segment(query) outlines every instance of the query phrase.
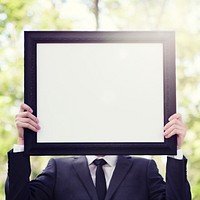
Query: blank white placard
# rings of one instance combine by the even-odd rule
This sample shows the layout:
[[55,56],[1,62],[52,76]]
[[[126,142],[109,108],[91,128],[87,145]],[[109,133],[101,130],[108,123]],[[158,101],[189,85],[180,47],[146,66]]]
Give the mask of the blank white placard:
[[43,142],[47,143],[56,142],[164,142],[163,131],[164,112],[163,97],[163,43],[76,43],[72,44],[64,43],[39,43],[37,46],[37,115],[39,119],[41,128],[38,134],[37,142]]

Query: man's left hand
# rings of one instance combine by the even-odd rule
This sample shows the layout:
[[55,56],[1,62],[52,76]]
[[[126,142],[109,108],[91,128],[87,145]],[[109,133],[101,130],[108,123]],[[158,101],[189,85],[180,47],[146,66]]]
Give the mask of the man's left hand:
[[174,114],[169,118],[169,122],[164,126],[164,134],[165,138],[169,138],[173,136],[173,135],[177,135],[177,149],[180,149],[184,141],[184,139],[186,135],[186,127],[184,123],[182,122],[182,118],[180,114],[174,113],[176,114]]

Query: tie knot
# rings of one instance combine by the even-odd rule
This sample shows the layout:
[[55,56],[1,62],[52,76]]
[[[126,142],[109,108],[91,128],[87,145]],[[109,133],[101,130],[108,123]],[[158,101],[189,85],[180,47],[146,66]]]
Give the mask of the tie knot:
[[106,164],[106,161],[103,159],[95,159],[94,162],[95,165],[98,166],[102,166]]

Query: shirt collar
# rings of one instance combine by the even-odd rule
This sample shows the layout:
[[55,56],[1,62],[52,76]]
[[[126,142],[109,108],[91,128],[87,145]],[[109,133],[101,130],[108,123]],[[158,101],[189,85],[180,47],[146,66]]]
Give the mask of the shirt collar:
[[99,157],[99,156],[92,155],[88,155],[86,156],[88,163],[88,165],[91,165],[95,159],[99,159],[103,158],[107,163],[108,165],[112,167],[116,166],[116,161],[117,163],[118,156],[114,155],[108,155]]

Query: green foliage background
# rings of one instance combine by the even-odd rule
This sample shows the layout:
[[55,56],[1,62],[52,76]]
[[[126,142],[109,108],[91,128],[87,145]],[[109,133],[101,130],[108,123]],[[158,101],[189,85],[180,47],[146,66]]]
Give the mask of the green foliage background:
[[[200,56],[200,11],[200,0],[99,0],[99,14],[97,19],[95,5],[96,0],[28,0],[0,0],[0,199],[4,199],[4,184],[7,172],[7,153],[16,141],[17,132],[15,126],[15,116],[17,113],[20,105],[23,101],[23,32],[26,30],[95,30],[97,26],[99,30],[172,30],[176,31],[177,63],[177,98],[178,110],[182,115],[188,129],[186,140],[183,148],[186,155],[189,159],[188,164],[188,177],[192,186],[193,200],[200,200],[200,161],[199,157],[200,153]],[[32,160],[33,177],[37,175],[46,164],[47,158],[34,157]],[[165,174],[165,165],[163,157],[156,157],[161,173]]]

